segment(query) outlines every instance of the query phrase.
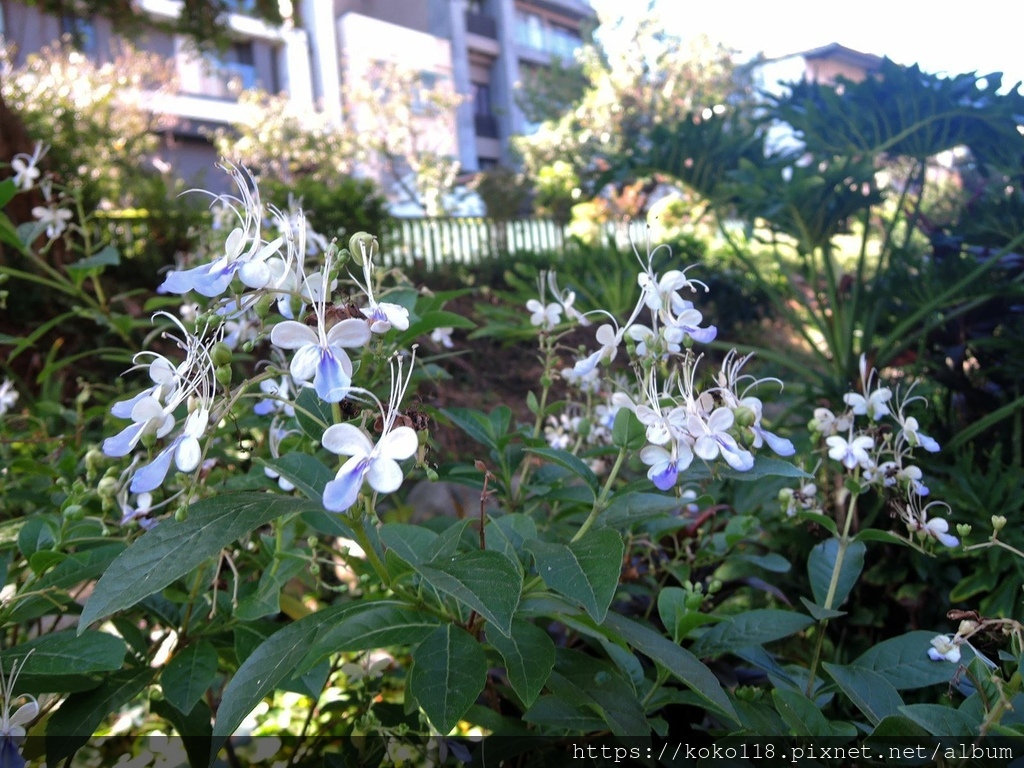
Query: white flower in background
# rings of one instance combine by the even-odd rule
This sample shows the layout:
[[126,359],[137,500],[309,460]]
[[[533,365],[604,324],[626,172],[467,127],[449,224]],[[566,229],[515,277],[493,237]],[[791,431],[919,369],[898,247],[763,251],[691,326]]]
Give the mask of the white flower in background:
[[919,431],[919,424],[915,417],[907,417],[901,421],[903,437],[911,447],[915,447],[920,446],[929,452],[937,452],[941,449],[937,441]]
[[0,386],[0,415],[4,415],[14,406],[18,399],[19,395],[18,391],[14,387],[13,382],[9,379],[5,379]]
[[932,647],[928,649],[928,656],[933,661],[947,661],[955,664],[960,662],[961,657],[960,644],[960,638],[947,635],[938,635],[931,640]]
[[555,271],[547,271],[547,283],[553,297],[557,303],[561,305],[568,320],[576,322],[583,326],[588,326],[592,323],[573,306],[576,298],[575,292],[567,289],[563,291],[558,286]]
[[410,322],[408,309],[400,305],[388,302],[378,302],[373,295],[373,274],[372,253],[365,239],[360,239],[358,244],[361,251],[360,256],[362,263],[365,284],[360,284],[356,282],[367,296],[368,306],[360,310],[366,316],[369,323],[369,329],[373,334],[384,334],[392,328],[402,331],[407,330]]
[[947,520],[941,517],[934,517],[929,513],[933,507],[943,508],[948,512],[950,507],[943,502],[937,501],[930,502],[922,508],[920,498],[917,494],[912,492],[908,494],[907,503],[900,509],[900,513],[910,531],[922,538],[932,538],[947,547],[953,548],[959,546],[959,539],[948,532],[949,524]]
[[253,409],[256,414],[262,416],[279,413],[283,413],[289,416],[294,416],[294,406],[291,401],[292,395],[292,386],[290,377],[286,375],[278,379],[265,379],[259,383],[260,391],[269,396],[257,402]]
[[334,424],[325,431],[321,442],[326,449],[338,455],[350,457],[337,472],[335,479],[327,483],[323,496],[324,508],[334,512],[343,512],[354,504],[365,480],[377,493],[392,493],[402,485],[403,474],[398,462],[409,458],[415,454],[418,447],[417,433],[408,426],[393,427],[412,373],[411,361],[409,376],[402,380],[402,364],[400,359],[391,363],[391,389],[387,409],[377,401],[383,418],[381,436],[375,445],[362,430],[351,424]]
[[[280,425],[276,419],[272,423],[268,435],[268,443],[272,459],[280,459],[280,444],[287,437],[293,434],[299,434],[298,430],[288,430]],[[268,478],[276,480],[279,487],[282,491],[289,492],[295,489],[295,485],[281,475],[275,470],[270,467],[264,467],[264,473]]]
[[46,234],[49,239],[54,239],[60,236],[67,228],[68,222],[72,219],[73,215],[71,211],[57,207],[55,203],[48,206],[37,206],[32,208],[32,214],[41,222],[46,224]]
[[33,154],[18,153],[11,159],[11,168],[15,173],[13,179],[20,191],[29,191],[34,186],[36,181],[40,176],[40,171],[37,165],[49,148],[44,146],[41,142],[37,142]]
[[561,320],[562,306],[556,302],[545,304],[541,301],[537,299],[528,299],[526,306],[527,310],[531,312],[530,321],[532,325],[540,327],[545,330],[551,330],[557,326]]
[[876,421],[891,413],[888,404],[892,397],[892,392],[888,387],[875,386],[877,377],[875,370],[867,371],[866,357],[861,355],[859,366],[864,395],[854,392],[847,393],[844,397],[844,401],[851,409],[854,415],[863,415],[870,414],[871,418]]
[[430,335],[431,340],[435,343],[446,349],[452,349],[454,345],[451,338],[454,328],[450,327],[440,327],[434,329]]
[[715,409],[706,420],[695,414],[690,416],[689,427],[691,434],[697,435],[692,452],[706,461],[711,461],[720,455],[736,471],[747,471],[753,467],[754,461],[752,454],[738,445],[735,439],[727,432],[734,424],[734,414],[729,408],[721,407]]
[[866,469],[873,467],[873,462],[868,452],[874,448],[874,439],[866,435],[853,436],[851,431],[849,439],[836,435],[826,438],[826,443],[829,447],[828,453],[829,457],[842,463],[844,467],[851,470],[859,466]]
[[853,424],[852,412],[845,412],[837,416],[827,408],[819,407],[814,410],[812,419],[808,425],[809,429],[827,436],[849,431]]

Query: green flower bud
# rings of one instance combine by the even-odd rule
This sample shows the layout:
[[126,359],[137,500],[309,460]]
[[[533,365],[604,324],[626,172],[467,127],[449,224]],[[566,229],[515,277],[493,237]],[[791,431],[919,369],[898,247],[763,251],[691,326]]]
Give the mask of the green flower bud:
[[187,505],[182,505],[177,507],[175,511],[174,516],[175,521],[179,522],[183,522],[187,520],[188,516],[188,509]]
[[756,415],[753,410],[745,406],[739,406],[733,409],[734,420],[737,425],[741,427],[750,427],[756,422]]
[[84,507],[78,504],[71,504],[64,509],[62,514],[66,520],[71,521],[81,520],[85,517],[86,511]]
[[792,488],[782,488],[778,493],[777,497],[780,502],[788,503],[792,499],[794,492]]
[[271,309],[277,301],[277,297],[272,294],[266,294],[258,300],[254,308],[255,314],[262,320],[269,316]]
[[968,524],[963,524],[961,523],[956,526],[957,531],[961,539],[965,538],[970,534],[972,530],[972,526]]
[[349,250],[355,262],[362,265],[368,257],[371,261],[377,254],[379,248],[377,240],[374,236],[366,232],[357,232],[350,238],[349,245]]
[[97,492],[101,499],[115,499],[118,491],[118,481],[116,477],[106,476],[101,479],[97,485]]
[[221,365],[215,369],[215,375],[217,382],[226,388],[230,387],[232,378],[232,370],[230,365]]
[[991,522],[994,532],[998,533],[1000,531],[1006,526],[1007,520],[1005,516],[999,515],[993,515],[991,518]]
[[222,341],[213,345],[210,355],[214,366],[218,367],[230,365],[233,355],[232,351],[227,344]]
[[439,480],[439,476],[437,472],[434,468],[428,466],[424,466],[424,471],[428,479],[432,482],[436,482]]

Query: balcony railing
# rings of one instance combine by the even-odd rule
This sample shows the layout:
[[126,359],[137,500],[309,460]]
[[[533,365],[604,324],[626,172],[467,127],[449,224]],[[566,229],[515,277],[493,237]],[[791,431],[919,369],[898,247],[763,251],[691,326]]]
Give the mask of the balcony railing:
[[479,12],[467,11],[466,16],[466,24],[467,32],[489,38],[493,39],[497,39],[497,27],[496,20],[492,16]]

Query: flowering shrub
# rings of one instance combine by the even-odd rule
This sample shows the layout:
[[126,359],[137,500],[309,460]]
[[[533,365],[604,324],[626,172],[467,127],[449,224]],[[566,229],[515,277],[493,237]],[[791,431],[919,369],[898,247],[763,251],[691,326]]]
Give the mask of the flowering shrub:
[[[376,238],[359,232],[343,248],[319,238],[300,214],[266,206],[247,171],[228,165],[238,194],[216,200],[218,227],[198,252],[163,275],[153,307],[155,325],[104,413],[103,437],[65,456],[56,488],[2,475],[4,493],[22,501],[23,516],[0,522],[0,548],[9,566],[0,621],[13,644],[0,652],[4,683],[3,748],[15,763],[19,737],[46,729],[46,760],[54,764],[84,747],[115,710],[140,733],[157,727],[182,734],[191,765],[208,765],[238,731],[272,733],[273,723],[299,737],[334,737],[360,764],[465,763],[482,746],[441,737],[475,734],[558,737],[669,740],[698,731],[711,737],[947,736],[950,721],[975,735],[1018,731],[1008,713],[1019,704],[1020,625],[960,611],[955,635],[933,627],[888,638],[852,659],[829,626],[842,621],[871,543],[943,554],[970,534],[940,502],[932,501],[913,451],[938,449],[910,412],[916,397],[885,386],[865,362],[842,411],[819,408],[810,427],[825,443],[817,466],[771,426],[764,396],[782,383],[745,372],[751,358],[730,351],[712,375],[709,355],[698,352],[718,335],[695,303],[708,289],[686,269],[654,270],[655,251],[640,256],[636,300],[628,316],[577,306],[575,292],[547,273],[521,317],[537,338],[542,366],[539,388],[525,395],[533,423],[518,423],[510,407],[434,409],[411,398],[421,381],[441,378],[452,331],[473,325],[444,307],[450,295],[418,290],[379,268]],[[821,539],[806,555],[806,580],[775,587],[770,580],[791,570],[767,532],[781,520],[811,522]],[[439,481],[472,488],[473,514],[420,519],[413,491]],[[729,503],[742,481],[795,483],[769,512]],[[470,461],[435,466],[430,449],[449,424],[477,446]],[[904,700],[902,691],[954,685],[969,699],[961,707]],[[0,427],[12,434],[29,414],[5,382]],[[1012,654],[993,662],[971,643],[991,631],[1008,635]],[[41,224],[28,230],[0,227],[4,244],[28,252]],[[0,445],[23,468],[35,441],[5,440]],[[1007,521],[994,518],[992,538],[963,549],[1008,548],[997,536]],[[304,720],[268,717],[281,703],[307,711]],[[868,504],[894,513],[896,529],[863,513]],[[496,746],[511,755],[534,748],[520,737]],[[76,285],[59,271],[48,278],[56,285]],[[9,199],[21,182],[3,181]],[[88,428],[80,407],[78,437]]]

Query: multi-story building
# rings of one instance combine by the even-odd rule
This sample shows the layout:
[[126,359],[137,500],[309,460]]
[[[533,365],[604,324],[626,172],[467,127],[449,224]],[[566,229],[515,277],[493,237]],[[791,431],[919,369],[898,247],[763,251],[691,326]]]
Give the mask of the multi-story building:
[[[345,111],[342,84],[345,78],[365,78],[368,64],[385,61],[422,73],[421,84],[428,89],[446,81],[464,99],[454,119],[454,135],[439,138],[467,172],[510,162],[509,137],[532,129],[516,104],[516,90],[532,68],[545,66],[555,57],[570,57],[581,42],[581,27],[596,15],[586,0],[295,0],[288,22],[274,28],[246,14],[247,0],[235,0],[239,12],[228,15],[227,26],[234,41],[224,54],[195,54],[185,39],[155,30],[137,39],[136,46],[172,60],[180,92],[153,106],[179,118],[167,154],[178,175],[188,178],[217,160],[206,137],[208,130],[239,121],[237,97],[239,87],[259,87],[272,93],[286,93],[298,112],[319,110],[340,123]],[[17,46],[17,60],[66,34],[84,54],[98,61],[110,60],[114,36],[109,22],[100,18],[56,18],[15,0],[0,0],[0,32]],[[181,11],[181,0],[140,0],[141,9],[155,18],[172,18]]]

